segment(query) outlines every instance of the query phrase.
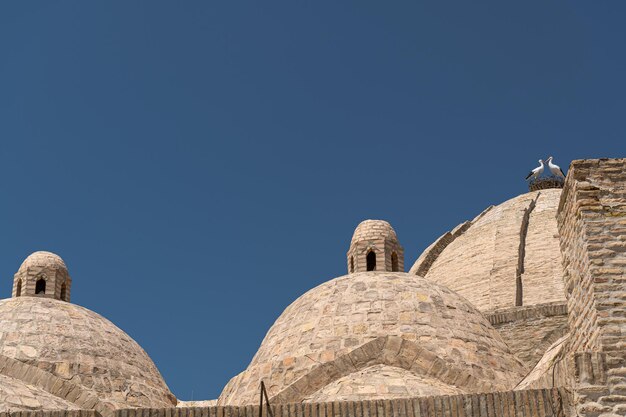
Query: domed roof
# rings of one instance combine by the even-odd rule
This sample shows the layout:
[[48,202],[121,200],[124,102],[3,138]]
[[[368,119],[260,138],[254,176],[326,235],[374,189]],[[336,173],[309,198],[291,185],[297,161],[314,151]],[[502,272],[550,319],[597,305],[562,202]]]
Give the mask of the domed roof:
[[37,251],[28,256],[23,262],[20,267],[18,271],[22,271],[33,267],[42,268],[61,269],[68,270],[62,258],[59,256],[53,253],[45,251]]
[[382,238],[394,241],[397,241],[397,237],[395,232],[391,225],[387,221],[381,220],[373,220],[369,219],[361,222],[355,230],[350,244],[352,244],[358,241]]
[[[472,392],[510,388],[523,377],[524,370],[521,364],[511,353],[499,334],[473,306],[449,289],[416,276],[398,272],[360,272],[337,278],[310,290],[290,305],[274,323],[247,369],[229,382],[218,400],[219,405],[248,404],[257,402],[259,380],[264,379],[271,398],[277,402],[297,402],[313,398],[320,401],[334,401],[333,389],[323,390],[343,377],[355,381],[363,377],[358,374],[376,364],[399,369],[387,378],[391,386],[405,370],[416,376],[413,384],[434,379],[439,381],[430,387],[443,395],[452,391]],[[392,398],[395,394],[389,393],[385,398]],[[378,379],[385,379],[384,373]]]
[[556,215],[561,193],[561,189],[546,189],[521,195],[496,206],[490,207],[473,220],[463,223],[441,237],[422,253],[409,272],[421,276],[431,281],[440,283],[464,296],[481,311],[489,311],[500,308],[565,301],[564,283]]
[[75,405],[34,386],[25,383],[19,380],[4,375],[0,375],[0,412],[7,412],[19,410],[67,410],[80,409]]
[[334,401],[354,401],[399,398],[404,398],[439,395],[450,395],[463,394],[462,390],[444,383],[437,379],[414,374],[408,370],[386,365],[374,365],[363,370],[350,374],[335,381],[306,398],[305,402],[326,402],[330,397]]
[[[125,333],[103,317],[85,308],[62,301],[46,298],[21,297],[0,300],[0,358],[7,357],[25,363],[80,386],[82,390],[89,392],[111,408],[146,407],[168,407],[176,404],[176,399],[170,392],[155,365],[141,347]],[[72,398],[63,399],[73,402]]]

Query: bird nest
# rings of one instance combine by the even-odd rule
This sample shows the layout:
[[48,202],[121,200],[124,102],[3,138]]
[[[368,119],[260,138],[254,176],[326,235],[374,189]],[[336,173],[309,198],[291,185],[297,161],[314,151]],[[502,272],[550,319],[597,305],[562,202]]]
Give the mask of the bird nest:
[[542,177],[530,180],[528,184],[529,188],[529,191],[535,191],[544,189],[557,188],[564,188],[564,179],[559,177],[553,176],[548,177]]

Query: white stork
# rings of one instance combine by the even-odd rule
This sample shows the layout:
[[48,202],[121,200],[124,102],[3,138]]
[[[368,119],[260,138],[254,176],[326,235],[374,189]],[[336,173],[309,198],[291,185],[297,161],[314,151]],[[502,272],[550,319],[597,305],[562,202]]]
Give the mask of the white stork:
[[530,179],[535,179],[541,175],[543,173],[544,169],[544,161],[540,159],[538,162],[541,165],[531,170],[525,179],[527,180]]
[[557,177],[565,178],[565,175],[562,170],[558,165],[552,163],[553,157],[551,156],[547,159],[548,165],[548,166],[553,175]]

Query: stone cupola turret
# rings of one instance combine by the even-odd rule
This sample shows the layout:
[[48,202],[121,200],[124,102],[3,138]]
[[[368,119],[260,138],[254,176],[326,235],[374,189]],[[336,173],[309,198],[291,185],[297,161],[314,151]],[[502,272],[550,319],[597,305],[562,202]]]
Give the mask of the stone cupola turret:
[[353,235],[347,256],[348,270],[349,273],[372,271],[379,271],[400,272],[404,272],[404,252],[402,247],[399,243],[396,234],[394,230],[388,222],[381,220],[365,220],[358,225]]
[[38,251],[28,256],[24,261],[17,272],[14,276],[12,298],[24,296],[52,298],[69,302],[70,296],[71,279],[64,261],[57,255],[50,252]]

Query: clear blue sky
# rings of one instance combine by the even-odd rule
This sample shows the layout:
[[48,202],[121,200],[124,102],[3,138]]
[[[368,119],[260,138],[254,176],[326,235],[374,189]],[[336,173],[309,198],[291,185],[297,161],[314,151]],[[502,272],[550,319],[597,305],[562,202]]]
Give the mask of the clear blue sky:
[[229,378],[244,370],[272,322],[289,303],[313,286],[345,273],[345,256],[353,228],[364,218],[381,218],[392,222],[405,249],[407,269],[433,239],[484,209],[526,191],[525,174],[550,153],[565,170],[572,158],[626,156],[626,1],[534,0],[521,2],[417,1],[289,1],[91,1],[5,1],[0,4],[0,297],[9,297],[13,275],[24,257],[34,250],[50,250],[64,257],[73,278],[72,301],[104,315],[135,338],[153,358],[174,393],[182,399],[216,398]]

